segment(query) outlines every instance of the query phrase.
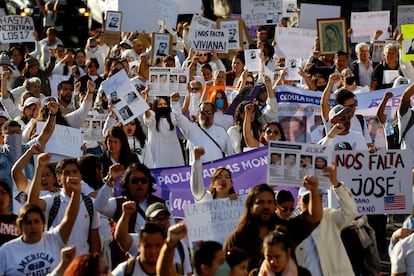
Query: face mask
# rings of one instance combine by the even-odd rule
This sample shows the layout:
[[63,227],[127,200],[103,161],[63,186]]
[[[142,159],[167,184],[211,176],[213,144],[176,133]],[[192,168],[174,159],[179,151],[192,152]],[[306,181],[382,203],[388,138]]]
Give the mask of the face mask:
[[224,100],[222,99],[217,99],[215,102],[216,106],[218,109],[222,109],[224,106]]
[[17,161],[17,160],[22,154],[22,146],[21,148],[22,142],[22,136],[21,134],[13,133],[14,134],[9,134],[5,136],[5,138],[4,143],[8,145],[9,147],[9,155],[11,158],[11,160],[13,163]]
[[318,91],[323,91],[325,89],[325,85],[321,86],[317,86],[316,89]]
[[352,77],[347,77],[346,79],[346,83],[347,85],[351,85],[355,83],[355,76],[350,76]]
[[161,107],[160,109],[159,107],[157,111],[160,116],[166,116],[168,115],[170,111],[169,107]]
[[231,269],[227,262],[225,262],[219,266],[214,275],[217,276],[228,276],[230,274],[231,270]]

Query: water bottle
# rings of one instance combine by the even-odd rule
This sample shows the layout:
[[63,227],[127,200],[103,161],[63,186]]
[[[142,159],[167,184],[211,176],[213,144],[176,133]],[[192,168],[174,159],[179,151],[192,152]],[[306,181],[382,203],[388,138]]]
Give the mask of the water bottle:
[[387,118],[385,125],[385,132],[386,136],[390,136],[394,135],[394,127],[393,120],[391,118]]

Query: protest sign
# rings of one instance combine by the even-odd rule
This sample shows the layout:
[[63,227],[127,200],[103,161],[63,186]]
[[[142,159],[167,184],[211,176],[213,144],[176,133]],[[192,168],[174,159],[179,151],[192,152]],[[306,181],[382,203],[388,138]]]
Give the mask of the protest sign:
[[317,19],[330,18],[336,18],[340,17],[341,13],[341,7],[339,6],[324,5],[314,4],[302,3],[300,6],[300,26],[306,26],[307,29],[312,29],[317,30]]
[[121,70],[102,83],[102,86],[106,95],[111,101],[115,106],[115,113],[124,125],[128,123],[149,109],[148,105],[131,82],[126,74],[125,70]]
[[247,50],[244,50],[245,58],[245,69],[246,69],[250,72],[259,72],[261,68],[261,59],[260,61],[261,50],[259,49],[251,49]]
[[57,74],[53,74],[49,77],[49,81],[51,90],[51,96],[55,98],[56,99],[58,99],[58,86],[62,81],[66,81],[69,80],[70,76],[71,75],[63,75]]
[[297,1],[295,0],[283,0],[283,17],[293,17],[297,15],[296,11],[297,9]]
[[196,29],[190,33],[190,38],[191,48],[195,51],[213,51],[219,53],[228,53],[228,46],[229,34],[228,30],[221,30],[215,29],[206,28],[202,29]]
[[[232,178],[235,192],[241,195],[247,194],[253,186],[266,182],[268,161],[267,157],[268,153],[268,147],[263,147],[258,149],[234,155],[208,163],[203,164],[203,170],[204,186],[208,189],[212,175],[217,168],[224,167],[230,170],[232,174]],[[188,166],[179,167],[152,169],[151,172],[156,179],[155,194],[165,199],[170,207],[174,216],[183,218],[184,210],[185,206],[194,202],[189,183],[190,180],[191,168]],[[290,186],[275,186],[274,190],[287,189],[296,197],[298,188]]]
[[217,28],[221,30],[226,31],[227,29],[228,35],[228,49],[229,51],[233,50],[237,50],[243,47],[243,36],[244,28],[243,24],[241,20],[237,18],[231,18],[227,19],[218,19],[217,24]]
[[286,57],[285,62],[286,69],[285,70],[286,74],[285,79],[288,80],[300,80],[299,70],[302,63],[301,58]]
[[[349,151],[337,152],[333,159],[337,166],[338,180],[343,181],[350,190],[358,208],[358,212],[362,214],[407,214],[412,212],[412,175],[411,171],[412,157],[409,151],[403,150],[388,151],[382,150],[372,154],[367,151]],[[331,201],[334,207],[335,201]]]
[[0,16],[0,43],[13,43],[30,42],[34,42],[35,40],[33,33],[35,30],[33,20],[33,18],[29,16],[9,15],[5,16]]
[[372,38],[377,30],[382,30],[383,34],[376,40],[385,40],[388,36],[388,28],[390,24],[390,11],[371,11],[369,12],[352,12],[350,24],[352,29],[352,34],[351,38],[353,43],[366,42],[370,42]]
[[401,25],[408,24],[413,24],[414,22],[414,5],[398,5],[397,12],[397,26],[400,27]]
[[188,0],[180,0],[178,1],[179,7],[179,14],[198,14],[202,12],[201,9],[201,3],[200,1]]
[[166,24],[170,27],[171,27],[175,28],[177,24],[177,20],[180,7],[179,2],[178,0],[158,0],[158,20],[160,19],[165,20]]
[[410,61],[414,60],[414,24],[407,24],[401,26],[401,32],[403,36],[402,49],[402,60],[405,61]]
[[372,44],[372,56],[371,58],[372,62],[377,62],[377,63],[382,61],[383,59],[383,50],[385,45],[385,41],[374,41]]
[[189,68],[177,68],[155,67],[150,67],[149,72],[150,77],[151,95],[156,96],[170,96],[171,93],[178,92],[180,96],[184,96],[188,95]]
[[[158,16],[153,16],[158,14],[158,1],[137,0],[131,1],[118,1],[118,11],[121,11],[123,15],[123,20],[121,30],[123,32],[151,33],[157,31],[158,26],[157,24]],[[139,20],[136,19],[139,18]]]
[[103,113],[100,113],[95,110],[93,110],[88,113],[80,129],[83,135],[84,139],[84,140],[91,141],[101,141],[103,136],[102,137],[102,132],[104,124],[108,115]]
[[217,199],[205,202],[186,205],[184,211],[186,224],[188,228],[188,237],[190,245],[190,248],[194,248],[200,241],[212,240],[224,244],[228,235],[233,231],[244,210],[246,196],[240,196],[237,200],[223,199]]
[[279,141],[270,141],[269,146],[269,153],[268,160],[270,160],[270,164],[268,167],[268,179],[267,183],[274,185],[300,186],[304,176],[307,175],[313,175],[319,178],[319,187],[329,187],[329,179],[323,176],[323,171],[327,166],[331,164],[331,148],[324,146],[315,144],[295,143]]
[[[317,35],[316,30],[309,29],[293,28],[288,28],[276,27],[275,32],[275,36],[277,41],[278,53],[278,57],[292,57],[308,59],[310,55],[314,44],[315,38]],[[292,47],[293,44],[296,47]]]
[[[44,151],[56,155],[63,157],[71,157],[75,158],[80,157],[83,153],[81,149],[83,142],[83,136],[80,129],[70,127],[57,124],[56,125],[52,135],[48,141],[45,147]],[[36,132],[40,133],[45,123],[46,122],[36,122]]]
[[245,23],[247,27],[265,25],[274,25],[281,22],[283,11],[283,0],[264,0],[260,1],[250,0],[245,1],[241,1],[241,16]]

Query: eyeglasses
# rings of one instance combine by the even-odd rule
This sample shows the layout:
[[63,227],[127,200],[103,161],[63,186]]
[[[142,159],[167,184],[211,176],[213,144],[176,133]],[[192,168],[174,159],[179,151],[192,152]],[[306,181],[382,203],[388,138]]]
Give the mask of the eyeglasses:
[[249,82],[249,81],[244,82],[246,83],[244,84],[253,86],[254,85],[254,81]]
[[132,177],[134,178],[130,178],[132,179],[130,180],[132,184],[139,184],[137,183],[145,184],[149,183],[149,179],[144,177]]
[[198,91],[202,89],[199,87],[191,87],[192,92],[193,91]]
[[296,209],[293,207],[290,208],[286,207],[280,207],[281,211],[284,212],[288,212],[288,211],[292,212]]
[[273,131],[270,129],[268,129],[264,132],[268,135],[271,135],[273,133],[275,135],[279,135],[280,133],[280,131],[278,130],[273,130]]
[[214,111],[210,110],[211,111],[203,111],[205,110],[199,112],[201,113],[199,114],[204,115],[210,115],[214,114]]
[[335,120],[343,121],[350,120],[352,119],[352,115],[343,115],[341,116],[335,117]]
[[208,53],[201,53],[196,56],[208,56]]

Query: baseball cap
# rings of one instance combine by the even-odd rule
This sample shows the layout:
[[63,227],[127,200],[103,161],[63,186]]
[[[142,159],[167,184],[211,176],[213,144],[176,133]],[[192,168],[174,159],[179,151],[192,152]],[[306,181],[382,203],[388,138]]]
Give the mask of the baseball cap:
[[123,44],[129,46],[127,47],[132,48],[132,42],[127,39],[122,40],[119,44],[121,47]]
[[40,105],[40,99],[35,97],[28,97],[24,102],[24,103],[23,107],[27,107],[33,104],[37,104],[38,102]]
[[151,218],[155,218],[159,213],[164,212],[168,213],[169,217],[171,215],[170,212],[165,204],[160,202],[156,202],[148,206],[145,213],[147,219]]
[[351,112],[352,110],[352,108],[350,107],[346,107],[340,104],[336,105],[329,111],[329,120],[331,120],[342,113],[342,112],[347,111]]
[[29,57],[25,59],[25,63],[27,64],[29,68],[36,66],[40,65],[39,64],[39,62],[36,58],[32,57]]
[[[298,192],[298,196],[302,197],[308,195],[310,192],[310,190],[305,187],[301,186]],[[321,196],[326,192],[324,190],[319,188],[318,191]]]
[[351,150],[353,149],[351,145],[347,142],[340,142],[336,144],[335,143],[334,149],[335,151],[342,150]]

